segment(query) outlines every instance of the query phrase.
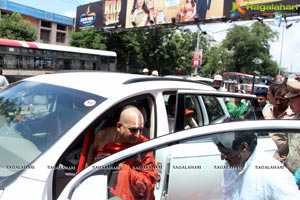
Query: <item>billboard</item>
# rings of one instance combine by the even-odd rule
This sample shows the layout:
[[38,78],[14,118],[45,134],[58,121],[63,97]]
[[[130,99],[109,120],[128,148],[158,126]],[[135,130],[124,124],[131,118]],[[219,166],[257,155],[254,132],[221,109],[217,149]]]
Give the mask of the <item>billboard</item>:
[[122,28],[147,27],[153,25],[159,25],[175,23],[179,23],[183,24],[188,23],[193,23],[195,19],[204,20],[227,18],[250,15],[260,15],[265,12],[268,11],[274,12],[279,10],[285,12],[295,11],[299,12],[300,8],[298,8],[300,0],[104,0],[87,4],[77,7],[76,22],[76,31],[86,27],[94,27],[101,30],[107,29]]
[[126,28],[143,27],[158,24],[163,24],[193,22],[196,16],[201,19],[216,17],[223,17],[223,8],[224,0],[206,0],[197,2],[196,0],[103,0],[96,2],[87,4],[77,7],[76,22],[76,31],[86,27],[95,27],[99,29]]

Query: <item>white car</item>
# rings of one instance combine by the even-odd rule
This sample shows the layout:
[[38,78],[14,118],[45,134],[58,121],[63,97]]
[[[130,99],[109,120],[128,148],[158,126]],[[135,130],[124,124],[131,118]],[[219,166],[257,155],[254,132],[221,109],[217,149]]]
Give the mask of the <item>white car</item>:
[[[0,164],[0,199],[16,199],[20,196],[24,199],[56,199],[68,184],[83,168],[79,161],[88,147],[88,143],[84,143],[89,136],[93,137],[94,133],[101,128],[116,126],[121,108],[130,103],[139,107],[144,115],[145,136],[151,139],[183,130],[191,127],[186,121],[186,110],[191,110],[197,127],[223,122],[229,115],[222,98],[217,97],[226,93],[218,92],[210,86],[177,79],[118,73],[92,72],[70,72],[68,73],[58,73],[36,76],[11,84],[7,87],[2,88],[0,92],[0,156],[2,160]],[[176,97],[175,115],[171,117],[174,122],[169,124],[169,120],[167,100],[172,95]],[[226,94],[226,95],[239,97],[240,94]],[[167,159],[162,152],[162,159]],[[248,98],[255,98],[249,94]]]
[[[118,164],[126,160],[146,152],[152,151],[155,156],[155,160],[157,164],[158,180],[156,183],[154,193],[156,199],[205,199],[209,200],[214,199],[222,199],[222,189],[223,171],[228,169],[224,163],[216,145],[212,142],[212,138],[217,134],[224,134],[233,133],[240,134],[252,132],[258,135],[258,140],[256,149],[267,152],[271,158],[276,150],[276,145],[268,135],[270,133],[299,133],[300,125],[299,120],[293,122],[286,120],[260,120],[256,121],[246,121],[232,122],[212,125],[186,130],[154,139],[129,148],[105,158],[87,168],[71,180],[60,195],[59,200],[72,199],[85,199],[88,194],[89,199],[107,199],[108,192],[110,188],[109,184],[113,179],[111,173],[116,173]],[[258,166],[257,175],[259,176],[261,170],[274,170],[272,165]],[[277,166],[281,166],[280,161]],[[295,181],[295,188],[297,187]]]
[[201,83],[205,83],[212,86],[213,84],[213,79],[211,78],[196,76],[186,76],[172,75],[168,75],[164,77],[177,78],[182,79],[189,80]]

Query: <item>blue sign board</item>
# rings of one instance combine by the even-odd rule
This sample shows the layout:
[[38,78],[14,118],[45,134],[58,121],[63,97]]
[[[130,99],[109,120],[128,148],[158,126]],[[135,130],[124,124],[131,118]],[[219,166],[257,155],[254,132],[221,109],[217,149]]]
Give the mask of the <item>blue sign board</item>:
[[4,0],[0,0],[0,8],[12,12],[20,13],[20,14],[29,16],[40,19],[54,22],[71,26],[75,25],[74,24],[74,18],[72,18],[65,16],[49,12],[27,6],[20,4]]

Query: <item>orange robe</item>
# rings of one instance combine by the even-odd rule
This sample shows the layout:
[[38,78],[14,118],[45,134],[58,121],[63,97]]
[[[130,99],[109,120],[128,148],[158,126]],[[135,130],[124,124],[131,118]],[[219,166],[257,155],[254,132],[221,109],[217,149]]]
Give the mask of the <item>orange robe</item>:
[[[155,199],[154,194],[154,190],[155,184],[157,180],[158,174],[153,153],[152,151],[141,154],[139,154],[132,158],[128,159],[122,163],[117,176],[115,182],[110,189],[110,192],[123,200],[137,200],[135,199],[151,200]],[[97,148],[98,154],[112,154],[129,147],[149,140],[143,136],[139,136],[137,144],[119,143],[110,143],[106,145],[102,148]]]

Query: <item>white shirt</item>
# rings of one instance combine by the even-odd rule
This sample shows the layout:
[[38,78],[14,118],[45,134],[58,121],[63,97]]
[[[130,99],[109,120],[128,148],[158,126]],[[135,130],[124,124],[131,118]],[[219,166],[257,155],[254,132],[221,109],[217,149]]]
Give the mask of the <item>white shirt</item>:
[[223,87],[219,87],[221,88],[217,89],[218,90],[216,91],[227,92],[227,89]]
[[0,76],[0,87],[1,87],[5,86],[9,84],[5,76],[1,75]]
[[283,199],[288,200],[300,200],[300,191],[299,191],[293,176],[291,172],[286,168],[278,161],[274,158],[268,155],[264,151],[255,150],[246,163],[242,170],[238,170],[230,169],[224,170],[223,193],[223,199],[226,200],[281,200]]

